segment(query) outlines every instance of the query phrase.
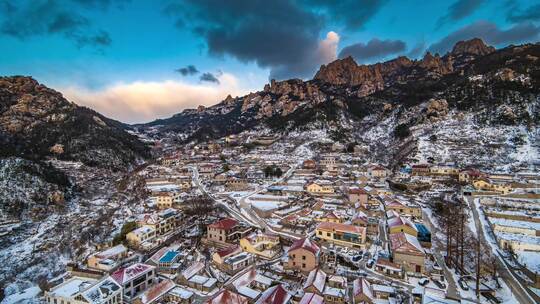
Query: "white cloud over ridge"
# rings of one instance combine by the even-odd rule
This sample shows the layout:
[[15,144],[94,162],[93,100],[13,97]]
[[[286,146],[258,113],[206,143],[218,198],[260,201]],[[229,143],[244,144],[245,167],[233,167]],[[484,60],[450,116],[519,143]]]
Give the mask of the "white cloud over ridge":
[[165,118],[188,108],[195,108],[200,105],[210,106],[222,100],[229,94],[234,97],[249,93],[249,89],[241,88],[237,79],[232,74],[224,73],[219,78],[220,84],[208,84],[204,83],[192,84],[179,80],[149,81],[140,81],[129,83],[121,83],[109,86],[99,90],[92,90],[77,86],[72,86],[59,89],[67,99],[77,104],[91,108],[108,117],[127,123],[137,123],[148,122],[158,118]]

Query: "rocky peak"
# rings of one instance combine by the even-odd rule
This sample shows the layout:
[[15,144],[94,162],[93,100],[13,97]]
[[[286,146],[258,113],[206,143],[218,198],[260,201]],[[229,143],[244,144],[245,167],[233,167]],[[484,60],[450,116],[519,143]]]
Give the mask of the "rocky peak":
[[451,52],[452,55],[466,54],[481,55],[486,55],[491,53],[495,51],[494,47],[486,45],[480,38],[474,38],[469,40],[464,41],[460,41],[455,44]]

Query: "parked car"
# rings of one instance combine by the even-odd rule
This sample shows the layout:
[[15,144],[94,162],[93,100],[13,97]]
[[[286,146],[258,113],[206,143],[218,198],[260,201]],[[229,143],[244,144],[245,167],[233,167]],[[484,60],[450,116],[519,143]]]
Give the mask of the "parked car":
[[468,285],[466,281],[462,279],[460,279],[459,278],[458,283],[460,286],[464,291],[468,291],[469,289]]
[[362,260],[362,256],[360,255],[355,255],[357,256],[353,256],[352,259],[353,262],[358,262]]
[[419,285],[421,286],[425,286],[429,283],[429,279],[427,278],[421,278],[418,282]]
[[441,289],[446,289],[446,285],[442,282],[438,280],[435,280],[434,278],[433,283],[439,287]]
[[367,262],[366,266],[369,268],[372,268],[375,262],[373,259],[371,259]]

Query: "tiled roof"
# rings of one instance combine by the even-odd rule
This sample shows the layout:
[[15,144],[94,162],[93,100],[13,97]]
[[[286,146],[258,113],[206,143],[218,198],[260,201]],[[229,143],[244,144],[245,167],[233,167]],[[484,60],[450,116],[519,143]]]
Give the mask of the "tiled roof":
[[305,293],[301,300],[300,300],[299,304],[325,304],[324,299],[322,296],[312,293]]
[[317,227],[317,229],[325,231],[338,231],[351,233],[362,234],[365,232],[365,228],[347,224],[337,223],[325,222],[321,222]]
[[229,230],[235,227],[238,223],[236,220],[230,218],[226,218],[219,221],[209,225],[210,228],[220,229],[225,230]]
[[271,287],[265,291],[257,301],[256,304],[283,304],[288,303],[292,295],[288,293],[281,284]]
[[111,276],[115,281],[121,285],[132,280],[137,277],[154,269],[156,267],[146,264],[138,263],[133,265],[120,269],[114,272]]
[[318,245],[310,240],[309,238],[304,238],[302,239],[296,240],[289,249],[289,252],[296,250],[301,248],[309,251],[316,255],[319,253],[320,249]]
[[246,297],[225,289],[220,292],[214,297],[206,302],[208,304],[246,304],[248,303],[248,299]]
[[373,299],[373,293],[371,285],[365,278],[357,278],[353,283],[353,294],[355,297],[361,295],[365,295],[369,298]]
[[390,234],[390,240],[392,251],[409,254],[418,255],[424,255],[424,251],[418,241],[415,237],[405,233],[401,232],[401,233]]

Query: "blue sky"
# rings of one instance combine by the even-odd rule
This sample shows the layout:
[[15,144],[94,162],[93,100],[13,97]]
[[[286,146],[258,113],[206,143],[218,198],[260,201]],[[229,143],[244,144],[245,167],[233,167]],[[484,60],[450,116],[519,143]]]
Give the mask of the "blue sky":
[[[449,1],[371,1],[279,0],[272,1],[246,0],[219,1],[215,0],[28,0],[16,1],[0,0],[0,75],[31,75],[39,81],[64,93],[70,100],[93,108],[109,116],[128,122],[141,122],[168,116],[199,104],[212,105],[230,93],[234,96],[261,89],[270,78],[310,78],[319,66],[340,57],[352,55],[358,63],[371,63],[403,55],[419,58],[428,50],[444,54],[456,41],[478,37],[499,48],[512,43],[538,42],[540,30],[540,4],[532,1],[453,0]],[[178,70],[192,64],[197,72],[182,74]]]

